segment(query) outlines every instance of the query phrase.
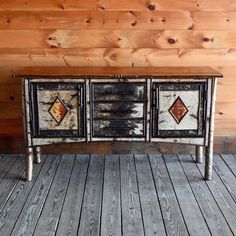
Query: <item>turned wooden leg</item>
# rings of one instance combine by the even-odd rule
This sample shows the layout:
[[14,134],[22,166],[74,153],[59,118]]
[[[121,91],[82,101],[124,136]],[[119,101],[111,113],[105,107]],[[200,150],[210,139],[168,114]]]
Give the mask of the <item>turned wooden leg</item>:
[[203,153],[204,147],[202,146],[196,146],[196,162],[198,163],[202,163],[203,161]]
[[28,153],[26,153],[25,158],[25,163],[26,167],[25,176],[26,181],[30,181],[32,180],[33,164],[33,147],[30,147],[27,149]]
[[34,163],[38,164],[41,163],[41,149],[38,145],[36,148],[35,146],[34,153]]

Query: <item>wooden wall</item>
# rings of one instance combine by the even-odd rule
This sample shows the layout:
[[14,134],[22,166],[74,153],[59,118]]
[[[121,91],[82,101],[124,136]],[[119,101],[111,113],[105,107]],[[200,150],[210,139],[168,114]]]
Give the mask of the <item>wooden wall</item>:
[[[217,93],[216,120],[216,139],[218,150],[235,150],[236,122],[236,58],[236,1],[228,0],[175,0],[49,0],[14,0],[8,1],[0,0],[0,133],[1,137],[0,150],[21,150],[23,146],[22,135],[23,131],[22,127],[20,85],[20,81],[11,78],[12,73],[23,67],[48,66],[179,66],[211,66],[223,73],[225,78],[219,82]],[[102,145],[102,151],[112,151],[111,144]],[[96,145],[91,146],[87,145],[88,150],[96,150]],[[135,146],[130,145],[130,150]]]

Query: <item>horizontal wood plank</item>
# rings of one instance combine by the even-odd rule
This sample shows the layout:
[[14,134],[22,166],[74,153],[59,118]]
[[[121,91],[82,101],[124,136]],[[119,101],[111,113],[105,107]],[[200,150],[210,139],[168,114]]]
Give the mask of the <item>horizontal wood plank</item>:
[[91,0],[83,1],[69,0],[65,2],[62,2],[58,0],[53,0],[49,1],[45,0],[37,1],[30,0],[6,1],[2,0],[0,3],[0,9],[9,10],[43,10],[63,11],[76,10],[91,10],[114,11],[118,10],[125,11],[130,10],[143,11],[166,10],[175,11],[192,10],[201,11],[206,10],[213,11],[232,10],[236,10],[236,3],[229,0],[221,0],[217,1],[211,0],[206,1],[202,0],[197,1],[197,2],[193,0],[189,1],[185,1],[183,0],[174,2],[170,0],[155,0],[150,2],[134,0],[130,0],[128,3],[126,0],[121,0],[117,2],[116,0],[99,0],[101,1]]
[[97,67],[108,66],[106,67],[115,66],[140,66],[144,67],[157,66],[190,66],[236,66],[236,50],[230,49],[167,49],[169,50],[162,49],[144,48],[140,49],[104,48],[91,48],[87,49],[30,49],[0,49],[0,66],[9,68],[16,67],[30,67],[43,66],[48,67],[59,66],[82,67],[90,67],[95,65]]
[[59,29],[87,29],[85,30],[107,29],[111,30],[118,29],[128,29],[163,30],[169,29],[176,30],[184,29],[187,30],[191,29],[198,30],[236,30],[236,11],[216,11],[218,12],[210,11],[132,11],[112,11],[114,12],[106,11],[55,11],[19,11],[0,11],[0,29],[18,29]]
[[148,48],[171,49],[171,48],[194,49],[200,49],[204,48],[213,49],[220,49],[235,48],[236,42],[236,31],[213,31],[209,30],[205,31],[195,30],[119,30],[80,30],[59,29],[55,30],[0,30],[0,48],[48,48],[62,48],[66,49],[83,48]]

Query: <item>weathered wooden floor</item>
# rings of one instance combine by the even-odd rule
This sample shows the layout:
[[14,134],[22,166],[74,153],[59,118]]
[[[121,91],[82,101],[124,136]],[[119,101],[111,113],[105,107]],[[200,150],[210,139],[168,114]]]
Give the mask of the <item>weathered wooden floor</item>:
[[105,236],[122,235],[126,236],[177,235],[197,235],[201,236],[214,235],[236,235],[236,155],[216,155],[214,159],[214,167],[213,180],[206,182],[202,179],[204,164],[194,164],[191,155],[134,155],[63,155],[54,155],[42,156],[42,164],[34,165],[34,176],[32,182],[24,182],[19,176],[24,175],[23,155],[0,155],[0,236],[11,235],[37,235],[42,236],[51,235],[76,235],[85,236],[90,235]]

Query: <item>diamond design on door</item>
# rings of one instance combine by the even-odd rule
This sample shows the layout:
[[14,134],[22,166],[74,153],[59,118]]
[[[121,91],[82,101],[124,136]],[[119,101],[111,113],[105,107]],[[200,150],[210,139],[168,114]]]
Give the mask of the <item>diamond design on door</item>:
[[168,110],[177,123],[179,124],[187,113],[188,113],[188,109],[187,108],[180,97],[178,96],[177,98],[172,105],[169,110]]
[[57,123],[59,125],[63,120],[68,111],[68,110],[65,105],[58,96],[57,98],[56,96],[56,98],[51,106],[48,111]]

